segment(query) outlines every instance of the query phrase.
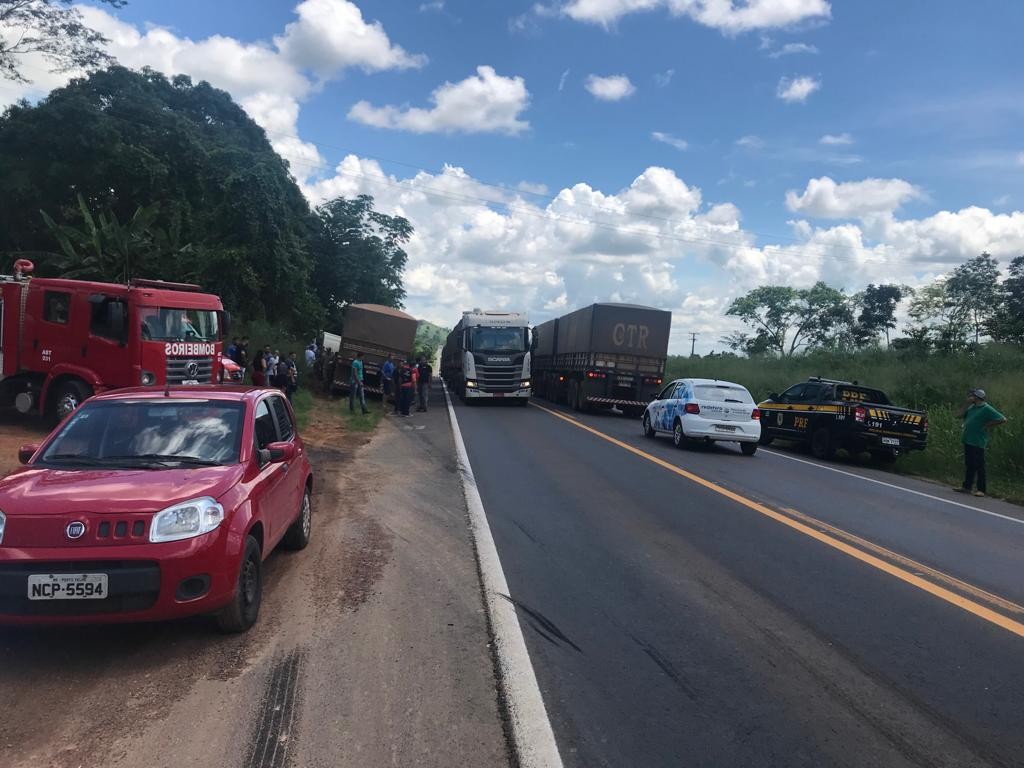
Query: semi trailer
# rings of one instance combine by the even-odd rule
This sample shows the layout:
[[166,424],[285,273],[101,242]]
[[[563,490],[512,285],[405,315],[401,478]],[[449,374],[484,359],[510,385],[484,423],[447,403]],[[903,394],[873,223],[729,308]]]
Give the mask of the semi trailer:
[[475,309],[463,313],[463,317],[448,336],[441,355],[441,374],[451,390],[468,403],[491,399],[510,399],[524,406],[528,404],[531,393],[531,337],[527,313],[487,311]]
[[671,323],[671,312],[643,306],[617,303],[597,303],[539,325],[534,330],[533,383],[538,396],[556,402],[564,403],[579,411],[617,408],[630,416],[639,417],[652,397],[658,393],[664,377]]
[[410,359],[413,353],[417,324],[416,319],[402,311],[386,306],[374,304],[351,304],[345,310],[338,358],[333,383],[335,389],[347,394],[350,382],[352,363],[358,352],[363,352],[364,388],[366,393],[383,394],[381,367],[389,354],[395,359]]

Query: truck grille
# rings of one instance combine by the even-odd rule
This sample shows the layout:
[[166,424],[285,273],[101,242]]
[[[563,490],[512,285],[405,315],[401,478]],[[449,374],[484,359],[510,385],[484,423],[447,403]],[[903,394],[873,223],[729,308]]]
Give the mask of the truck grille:
[[203,384],[213,383],[213,359],[209,357],[168,357],[166,364],[166,379],[169,384],[181,384],[186,381],[193,381]]
[[521,367],[513,365],[483,365],[477,364],[476,369],[478,383],[481,391],[488,392],[506,392],[515,391],[520,388],[521,376]]

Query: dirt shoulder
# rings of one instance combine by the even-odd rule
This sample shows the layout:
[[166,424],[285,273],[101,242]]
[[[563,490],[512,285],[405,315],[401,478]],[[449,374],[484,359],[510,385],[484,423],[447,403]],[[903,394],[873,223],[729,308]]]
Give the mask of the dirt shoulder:
[[374,433],[347,432],[334,411],[342,404],[317,401],[305,432],[315,468],[314,539],[303,553],[275,552],[266,563],[264,604],[258,627],[243,637],[221,637],[202,619],[164,624],[55,630],[0,628],[0,687],[5,693],[5,716],[0,722],[0,765],[21,768],[40,766],[241,766],[508,765],[480,591],[446,412],[440,409],[408,419],[387,417]]

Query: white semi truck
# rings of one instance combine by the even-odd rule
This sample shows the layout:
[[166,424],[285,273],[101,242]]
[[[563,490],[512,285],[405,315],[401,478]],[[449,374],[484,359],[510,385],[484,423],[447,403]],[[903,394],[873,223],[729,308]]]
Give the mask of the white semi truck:
[[475,309],[463,313],[463,317],[448,336],[441,355],[441,374],[450,388],[469,404],[483,399],[511,399],[524,406],[528,403],[531,395],[531,336],[527,313],[487,311]]

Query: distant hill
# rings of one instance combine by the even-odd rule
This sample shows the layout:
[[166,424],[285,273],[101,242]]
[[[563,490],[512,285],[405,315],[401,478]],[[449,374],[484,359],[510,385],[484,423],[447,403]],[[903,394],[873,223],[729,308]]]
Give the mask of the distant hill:
[[417,350],[439,352],[443,346],[447,337],[450,332],[450,328],[445,328],[424,320],[418,320],[415,344]]

